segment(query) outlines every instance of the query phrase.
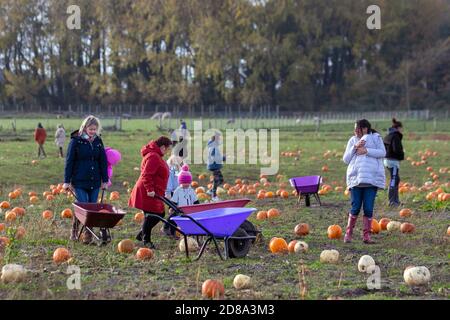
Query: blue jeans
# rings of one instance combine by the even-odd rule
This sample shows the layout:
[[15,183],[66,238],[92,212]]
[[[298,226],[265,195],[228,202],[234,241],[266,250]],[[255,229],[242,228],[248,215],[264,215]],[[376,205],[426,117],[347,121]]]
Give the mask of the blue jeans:
[[378,187],[354,187],[350,189],[351,195],[351,206],[352,204],[351,213],[352,215],[357,216],[360,211],[363,205],[364,215],[369,218],[372,218],[373,214],[375,200],[377,193]]
[[96,203],[98,198],[100,188],[89,190],[91,189],[75,188],[74,187],[75,191],[76,197],[79,202],[86,203]]

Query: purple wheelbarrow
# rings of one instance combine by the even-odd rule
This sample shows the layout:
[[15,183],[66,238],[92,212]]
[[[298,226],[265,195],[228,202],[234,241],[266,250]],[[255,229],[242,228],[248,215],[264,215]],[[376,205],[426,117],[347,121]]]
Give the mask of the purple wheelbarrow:
[[[246,256],[250,250],[251,244],[255,241],[258,231],[247,219],[257,209],[253,208],[233,207],[217,208],[191,214],[185,214],[171,201],[163,197],[155,196],[175,211],[174,215],[170,216],[167,220],[157,215],[151,215],[167,224],[178,231],[184,238],[186,251],[186,257],[189,257],[187,241],[187,236],[206,237],[201,247],[199,254],[194,260],[200,259],[209,243],[213,243],[219,256],[223,260],[230,258],[241,258]],[[225,244],[223,254],[218,246],[218,240],[223,240]]]
[[310,196],[313,195],[321,206],[321,202],[320,197],[318,193],[322,180],[321,176],[304,176],[300,177],[294,177],[289,180],[292,187],[294,187],[297,192],[298,196],[298,204],[301,200],[304,196],[306,206],[309,207],[310,205]]

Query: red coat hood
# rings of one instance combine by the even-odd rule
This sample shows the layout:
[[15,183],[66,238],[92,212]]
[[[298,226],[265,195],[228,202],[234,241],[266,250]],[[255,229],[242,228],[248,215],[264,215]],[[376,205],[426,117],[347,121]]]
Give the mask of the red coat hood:
[[159,154],[157,155],[163,156],[163,154],[161,151],[160,147],[158,147],[155,141],[151,141],[146,145],[142,147],[141,152],[142,157],[144,157],[149,153],[153,152]]

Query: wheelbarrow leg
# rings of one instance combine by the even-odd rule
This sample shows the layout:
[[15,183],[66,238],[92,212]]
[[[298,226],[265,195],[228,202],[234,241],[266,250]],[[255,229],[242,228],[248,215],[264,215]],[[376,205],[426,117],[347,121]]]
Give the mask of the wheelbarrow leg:
[[310,202],[310,196],[311,195],[307,194],[305,196],[305,201],[306,207],[310,207],[311,203]]
[[320,197],[316,192],[314,195],[317,200],[319,204],[319,206],[322,206],[321,199],[320,201]]
[[195,259],[193,260],[195,261],[199,260],[205,250],[206,247],[208,243],[211,239],[213,237],[209,237],[203,244],[199,253]]
[[188,236],[184,235],[184,239],[185,247],[186,258],[189,258],[189,251],[187,237]]
[[85,228],[85,227],[83,224],[78,234],[77,239],[78,241],[80,239],[81,235],[83,232]]

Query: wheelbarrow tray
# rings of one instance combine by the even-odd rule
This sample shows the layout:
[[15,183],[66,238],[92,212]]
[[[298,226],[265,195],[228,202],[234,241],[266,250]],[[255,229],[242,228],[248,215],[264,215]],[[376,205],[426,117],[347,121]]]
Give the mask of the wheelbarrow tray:
[[[217,208],[215,209],[207,210],[202,212],[198,212],[191,217],[206,229],[215,237],[223,237],[221,238],[231,237],[245,220],[257,209],[253,208]],[[178,225],[182,232],[188,235],[207,235],[209,234],[195,223],[195,222],[188,218],[180,216],[170,218]]]
[[[100,228],[113,228],[125,215],[127,213],[109,204],[93,203],[83,203],[75,202],[73,204],[75,216],[84,226],[91,228],[95,227]],[[110,213],[98,212],[103,209],[110,211]]]
[[307,194],[313,194],[318,192],[320,187],[321,181],[321,177],[319,176],[306,176],[304,177],[297,177],[289,179],[291,186],[295,188],[298,193]]
[[184,206],[180,206],[179,209],[181,209],[183,213],[188,214],[196,213],[214,209],[221,208],[237,208],[244,207],[252,200],[245,198],[243,199],[229,200],[207,203]]

